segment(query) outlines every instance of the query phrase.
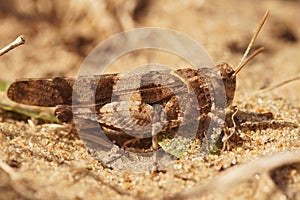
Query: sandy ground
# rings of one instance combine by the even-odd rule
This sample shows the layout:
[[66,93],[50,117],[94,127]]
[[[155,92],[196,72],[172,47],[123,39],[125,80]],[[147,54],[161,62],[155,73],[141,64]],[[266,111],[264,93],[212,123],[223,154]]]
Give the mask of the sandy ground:
[[[189,158],[178,160],[166,167],[165,172],[139,174],[126,170],[107,169],[89,154],[81,140],[68,136],[68,126],[48,124],[35,125],[34,121],[18,121],[1,115],[0,130],[0,199],[161,199],[185,199],[189,198],[202,199],[300,199],[300,180],[299,129],[295,127],[299,122],[300,111],[299,100],[299,81],[295,81],[280,88],[257,95],[253,93],[300,74],[300,46],[299,9],[300,1],[296,0],[241,1],[233,0],[219,1],[211,0],[191,1],[151,0],[146,2],[138,1],[93,1],[36,1],[30,0],[22,1],[16,0],[7,2],[0,0],[0,43],[2,47],[23,33],[26,37],[28,43],[0,58],[0,80],[10,83],[19,78],[36,78],[62,76],[71,77],[76,75],[84,58],[102,41],[117,33],[134,28],[151,27],[161,27],[181,32],[198,42],[205,48],[215,63],[226,62],[233,66],[237,66],[247,45],[266,10],[270,10],[270,15],[253,48],[264,46],[266,50],[241,71],[237,78],[237,89],[234,104],[241,110],[258,113],[271,112],[275,119],[274,125],[259,126],[253,130],[245,129],[236,133],[239,142],[217,155],[209,155],[204,158]],[[113,64],[108,71],[123,72],[137,66],[151,62],[161,63],[170,66],[181,67],[186,64],[182,59],[164,52],[155,52],[151,50],[143,50],[123,57]],[[1,102],[8,102],[2,91]],[[278,154],[278,152],[291,152],[288,154]]]

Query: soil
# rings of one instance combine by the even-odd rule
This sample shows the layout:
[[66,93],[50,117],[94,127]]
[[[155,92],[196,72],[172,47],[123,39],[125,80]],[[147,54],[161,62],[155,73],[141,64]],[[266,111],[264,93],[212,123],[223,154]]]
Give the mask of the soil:
[[[0,80],[9,83],[21,78],[52,78],[57,76],[72,77],[77,75],[85,58],[101,42],[118,33],[136,28],[153,27],[160,27],[180,32],[191,38],[203,46],[215,63],[225,62],[233,66],[237,66],[250,40],[266,10],[270,10],[270,15],[254,46],[254,50],[263,45],[266,50],[252,61],[238,74],[236,95],[233,103],[239,110],[257,113],[273,113],[274,121],[258,124],[256,128],[248,128],[235,132],[234,137],[238,139],[228,144],[227,148],[218,155],[211,154],[200,157],[187,157],[176,160],[159,172],[136,173],[130,170],[122,170],[107,168],[87,151],[82,140],[69,134],[69,126],[49,123],[39,125],[33,120],[17,120],[6,115],[0,116],[0,199],[189,199],[300,199],[300,176],[299,131],[300,107],[299,80],[270,91],[256,93],[273,85],[300,75],[300,35],[299,0],[271,0],[262,1],[214,0],[189,1],[153,0],[73,1],[46,0],[40,1],[0,0],[0,45],[4,46],[21,34],[26,36],[26,44],[13,50],[0,58]],[[168,66],[183,67],[189,64],[181,58],[168,52],[143,49],[123,56],[110,65],[106,72],[123,72],[148,63],[158,63]],[[0,101],[16,105],[7,99],[3,91]],[[39,108],[41,112],[53,112],[52,108]],[[250,123],[249,127],[256,126]]]

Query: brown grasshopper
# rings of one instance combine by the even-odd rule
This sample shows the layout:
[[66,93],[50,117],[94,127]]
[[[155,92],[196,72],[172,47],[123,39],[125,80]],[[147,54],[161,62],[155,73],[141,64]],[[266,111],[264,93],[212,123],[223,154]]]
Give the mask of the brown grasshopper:
[[[84,122],[77,128],[81,130],[93,128],[95,121],[99,123],[106,136],[117,145],[125,148],[158,149],[157,140],[157,134],[167,132],[175,132],[182,126],[188,128],[195,127],[196,137],[209,141],[213,134],[209,136],[210,124],[213,123],[219,127],[224,128],[226,120],[222,120],[220,116],[227,119],[225,109],[231,106],[234,97],[236,85],[236,76],[245,65],[258,54],[263,51],[262,47],[246,58],[269,13],[267,11],[264,17],[252,39],[238,66],[235,70],[226,63],[222,63],[213,68],[206,68],[194,69],[188,68],[175,70],[153,71],[127,75],[124,79],[121,74],[108,74],[92,76],[85,76],[74,78],[66,78],[58,77],[51,79],[21,79],[11,84],[7,92],[8,98],[18,103],[37,106],[56,107],[55,114],[61,122],[70,123],[76,118]],[[83,84],[88,83],[94,91],[94,98],[87,97],[75,88],[75,81]],[[97,133],[90,132],[85,137],[97,143]],[[140,86],[138,89],[131,87],[133,81],[138,81]],[[121,86],[117,90],[113,87],[122,79]],[[164,80],[163,86],[158,80]],[[219,102],[218,96],[224,97]],[[74,96],[80,97],[78,102]],[[96,118],[92,115],[95,110]]]

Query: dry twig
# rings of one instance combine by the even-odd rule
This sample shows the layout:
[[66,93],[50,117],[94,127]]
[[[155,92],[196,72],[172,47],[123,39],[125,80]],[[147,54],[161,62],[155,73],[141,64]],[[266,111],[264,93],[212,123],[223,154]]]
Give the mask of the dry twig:
[[25,43],[25,39],[23,35],[22,35],[18,37],[12,42],[0,50],[0,56],[4,55],[5,54],[11,50]]
[[260,175],[264,173],[267,173],[276,168],[286,165],[300,162],[300,152],[296,150],[295,152],[284,152],[273,154],[275,155],[268,156],[234,167],[213,179],[208,181],[204,184],[199,185],[192,189],[187,190],[176,194],[171,197],[165,197],[164,199],[172,200],[194,198],[199,198],[217,191],[219,194],[223,194],[236,186],[237,186],[244,182],[248,181],[255,180],[255,176],[256,174]]

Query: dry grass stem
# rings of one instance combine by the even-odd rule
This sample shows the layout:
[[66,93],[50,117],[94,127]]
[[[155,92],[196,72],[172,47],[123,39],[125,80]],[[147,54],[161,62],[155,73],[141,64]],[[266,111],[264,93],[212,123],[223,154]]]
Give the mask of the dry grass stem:
[[18,37],[12,42],[0,50],[0,56],[1,56],[7,53],[11,50],[19,46],[24,44],[25,42],[25,37],[22,35]]

